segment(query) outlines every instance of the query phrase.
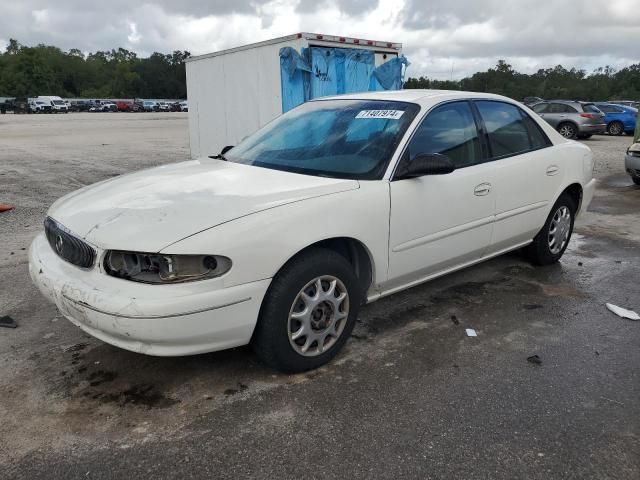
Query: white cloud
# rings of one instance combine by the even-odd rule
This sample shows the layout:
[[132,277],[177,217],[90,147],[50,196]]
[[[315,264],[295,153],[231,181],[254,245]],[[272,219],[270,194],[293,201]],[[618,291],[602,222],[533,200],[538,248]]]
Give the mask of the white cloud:
[[558,64],[590,70],[608,64],[619,68],[638,61],[636,39],[640,37],[640,11],[637,0],[610,0],[604,5],[601,0],[581,0],[579,8],[565,0],[328,0],[149,0],[137,3],[126,0],[111,0],[107,2],[87,2],[83,0],[23,0],[16,2],[5,1],[0,18],[0,30],[5,46],[10,37],[28,45],[43,43],[86,51],[108,50],[122,46],[143,55],[158,51],[188,50],[195,54],[204,53],[302,31],[402,42],[412,64],[407,73],[411,76],[425,75],[437,78],[458,78],[492,66],[500,59],[505,59],[518,69],[529,72]]
[[134,45],[139,44],[139,43],[142,38],[142,36],[138,33],[137,28],[137,24],[134,22],[130,22],[129,25],[130,32],[128,36],[127,37],[128,42],[132,45]]

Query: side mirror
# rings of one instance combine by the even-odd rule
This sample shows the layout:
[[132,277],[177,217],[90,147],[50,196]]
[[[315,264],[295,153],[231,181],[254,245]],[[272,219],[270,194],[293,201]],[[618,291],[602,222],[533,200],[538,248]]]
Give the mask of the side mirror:
[[408,162],[403,162],[401,170],[397,172],[397,178],[402,179],[415,178],[427,175],[439,175],[448,174],[454,171],[455,167],[451,159],[445,155],[437,153],[432,153],[428,154],[419,154],[412,160]]

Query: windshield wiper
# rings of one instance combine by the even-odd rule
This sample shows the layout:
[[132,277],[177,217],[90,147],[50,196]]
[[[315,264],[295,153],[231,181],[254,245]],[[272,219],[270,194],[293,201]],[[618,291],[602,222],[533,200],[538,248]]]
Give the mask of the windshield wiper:
[[224,161],[228,161],[229,160],[225,157],[225,153],[226,153],[234,147],[230,145],[228,145],[223,148],[219,154],[210,156],[208,157],[214,159],[219,159]]

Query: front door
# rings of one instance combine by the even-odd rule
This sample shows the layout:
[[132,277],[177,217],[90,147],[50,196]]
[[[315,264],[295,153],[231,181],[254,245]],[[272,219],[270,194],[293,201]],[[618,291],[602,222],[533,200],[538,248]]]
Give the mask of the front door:
[[465,101],[443,103],[431,111],[416,130],[400,162],[410,162],[419,154],[438,153],[449,156],[456,168],[452,173],[441,175],[431,175],[408,179],[393,179],[390,183],[391,209],[390,219],[389,270],[388,282],[382,289],[387,291],[421,281],[432,275],[481,258],[491,239],[495,204],[493,188],[494,163],[483,163],[484,154],[477,127],[469,102]]

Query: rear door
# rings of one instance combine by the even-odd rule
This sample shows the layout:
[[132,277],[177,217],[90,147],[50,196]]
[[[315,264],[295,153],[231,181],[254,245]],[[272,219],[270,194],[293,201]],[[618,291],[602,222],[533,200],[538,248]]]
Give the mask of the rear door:
[[551,125],[556,129],[561,122],[569,120],[570,114],[578,113],[575,109],[566,104],[552,102],[541,116]]
[[414,133],[396,171],[402,167],[402,162],[410,162],[419,154],[438,153],[446,155],[452,160],[456,168],[452,173],[441,175],[432,175],[408,179],[392,179],[390,186],[391,205],[390,226],[389,281],[383,288],[388,290],[422,280],[429,276],[481,258],[490,243],[495,202],[493,187],[495,168],[492,163],[483,163],[484,149],[470,102],[466,101],[447,102],[436,107],[428,114]]
[[543,225],[554,197],[560,186],[565,169],[564,162],[552,152],[553,146],[542,130],[530,116],[516,105],[501,101],[485,100],[478,100],[474,102],[485,129],[490,150],[490,164],[495,165],[494,188],[496,207],[492,241],[487,253],[494,254],[531,240]]

